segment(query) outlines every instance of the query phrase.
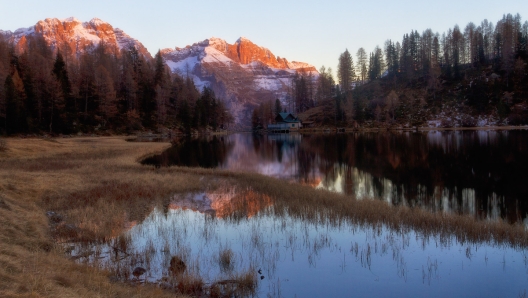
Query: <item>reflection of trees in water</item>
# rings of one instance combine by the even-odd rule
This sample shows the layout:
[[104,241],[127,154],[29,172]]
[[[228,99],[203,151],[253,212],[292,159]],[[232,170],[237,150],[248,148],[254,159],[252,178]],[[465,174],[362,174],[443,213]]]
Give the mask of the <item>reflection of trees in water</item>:
[[[444,211],[471,214],[480,218],[491,218],[504,217],[513,222],[525,217],[528,210],[528,184],[526,180],[528,169],[528,131],[457,131],[420,133],[406,132],[393,132],[317,135],[284,134],[270,135],[239,135],[190,140],[175,145],[162,154],[144,162],[153,164],[211,167],[223,167],[229,159],[235,159],[237,166],[276,164],[281,164],[284,177],[290,177],[300,182],[362,197],[377,197],[393,204],[425,208],[432,211]],[[233,150],[235,142],[253,154],[241,155]]]
[[159,155],[148,158],[141,162],[144,164],[151,164],[165,166],[170,166],[175,165],[182,166],[197,167],[212,168],[219,167],[224,164],[229,153],[235,144],[227,138],[214,136],[210,138],[190,139],[190,138],[182,142],[175,144],[161,154]]
[[[485,132],[485,131],[428,133],[368,133],[341,135],[315,135],[304,138],[301,148],[305,150],[311,150],[321,157],[321,161],[318,165],[320,172],[324,174],[324,179],[329,185],[341,178],[342,191],[348,194],[355,194],[359,192],[367,196],[381,197],[397,205],[419,206],[434,211],[445,210],[462,213],[469,213],[479,217],[489,217],[494,213],[513,221],[526,216],[528,191],[525,181],[528,168],[528,133],[521,131]],[[362,177],[363,174],[354,173],[355,167],[370,177]]]

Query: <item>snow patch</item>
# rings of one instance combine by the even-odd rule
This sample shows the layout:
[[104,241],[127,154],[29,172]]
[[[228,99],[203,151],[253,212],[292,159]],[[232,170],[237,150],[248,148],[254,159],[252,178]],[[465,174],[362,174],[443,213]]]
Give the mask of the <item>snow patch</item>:
[[178,61],[166,60],[166,63],[173,72],[177,72],[185,76],[187,72],[192,72],[195,67],[199,62],[198,57],[194,56],[191,56],[183,60]]
[[81,23],[81,21],[74,17],[68,17],[70,18],[60,19],[60,21],[64,23],[65,22],[70,22]]
[[260,76],[261,77],[256,77],[254,81],[256,86],[260,89],[268,90],[273,91],[279,90],[282,86],[281,81],[276,78],[272,77]]
[[219,62],[228,65],[233,62],[231,59],[226,56],[221,52],[215,48],[211,47],[206,47],[204,50],[205,55],[202,60],[204,62],[210,63]]
[[96,26],[103,25],[103,24],[107,24],[107,23],[98,18],[93,18],[88,22]]
[[74,27],[73,30],[73,38],[77,40],[79,40],[84,39],[94,43],[95,44],[99,43],[102,40],[96,35],[94,30],[88,30],[80,23]]

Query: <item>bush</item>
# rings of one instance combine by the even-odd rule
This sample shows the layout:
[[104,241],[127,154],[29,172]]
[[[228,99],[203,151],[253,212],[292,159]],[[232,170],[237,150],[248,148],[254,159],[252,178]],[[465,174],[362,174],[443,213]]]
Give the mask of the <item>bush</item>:
[[470,116],[466,115],[467,116],[463,116],[461,120],[461,126],[464,127],[475,127],[477,126],[477,122],[476,119]]

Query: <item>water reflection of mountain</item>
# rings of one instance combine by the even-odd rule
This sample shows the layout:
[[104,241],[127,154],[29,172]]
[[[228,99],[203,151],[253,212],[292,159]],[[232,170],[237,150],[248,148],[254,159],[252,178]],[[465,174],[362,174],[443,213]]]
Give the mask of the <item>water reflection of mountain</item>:
[[442,211],[469,214],[478,218],[506,218],[512,222],[525,218],[528,210],[528,149],[528,131],[458,131],[454,132],[395,132],[340,134],[316,134],[312,135],[284,134],[262,136],[246,134],[238,134],[220,138],[189,141],[173,147],[156,158],[164,165],[179,165],[226,168],[234,170],[255,172],[279,178],[366,198],[378,197],[395,205],[417,206],[433,211]]
[[233,217],[238,219],[243,218],[251,218],[264,209],[272,205],[272,201],[270,197],[256,192],[250,189],[239,190],[235,187],[226,186],[215,190],[207,192],[179,194],[174,195],[167,207],[166,212],[169,209],[190,209],[194,211],[210,215],[219,218],[224,218]]

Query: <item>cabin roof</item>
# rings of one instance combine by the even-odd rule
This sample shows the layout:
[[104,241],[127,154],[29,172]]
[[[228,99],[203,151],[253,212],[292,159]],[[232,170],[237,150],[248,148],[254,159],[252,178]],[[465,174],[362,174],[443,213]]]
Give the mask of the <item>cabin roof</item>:
[[284,112],[282,113],[278,113],[275,119],[278,122],[290,122],[288,123],[295,122],[300,122],[298,118],[293,115],[292,113]]

